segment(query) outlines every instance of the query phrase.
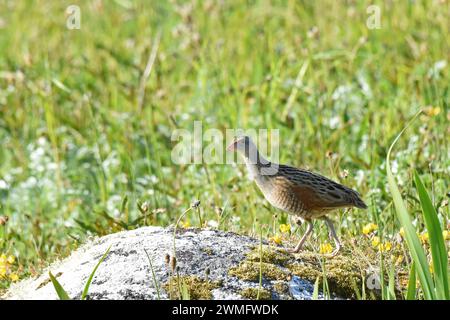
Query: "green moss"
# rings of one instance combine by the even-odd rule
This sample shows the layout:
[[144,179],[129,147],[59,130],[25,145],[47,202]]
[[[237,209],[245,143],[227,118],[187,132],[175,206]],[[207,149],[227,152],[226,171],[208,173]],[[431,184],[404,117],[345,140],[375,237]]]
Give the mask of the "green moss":
[[[252,281],[258,281],[260,274],[260,263],[251,261],[244,261],[236,267],[230,268],[229,273],[230,276],[235,276],[243,280]],[[289,273],[283,270],[278,266],[274,264],[262,262],[262,272],[263,278],[271,280],[288,280],[289,276]]]
[[187,294],[191,300],[208,300],[212,299],[212,290],[219,287],[221,283],[217,281],[207,281],[200,278],[196,276],[172,276],[169,281],[162,285],[167,292],[171,299],[178,299],[187,298],[183,293],[184,289]]
[[308,256],[302,257],[302,262],[296,262],[288,266],[288,269],[292,271],[293,274],[314,283],[319,276],[319,285],[322,285],[324,274],[326,277],[330,291],[342,297],[348,298],[352,298],[356,297],[356,290],[360,290],[361,287],[363,274],[358,266],[356,262],[346,257],[336,257],[332,259],[325,259],[322,266],[320,260],[316,257]]
[[[313,252],[303,252],[296,254],[291,254],[270,246],[263,246],[261,254],[259,246],[255,246],[246,256],[246,259],[237,266],[230,269],[228,274],[247,281],[259,281],[259,267],[260,255],[263,263],[262,268],[263,278],[267,280],[277,280],[273,285],[273,291],[282,294],[289,294],[289,290],[287,282],[293,274],[314,283],[319,277],[319,284],[321,289],[323,284],[324,274],[327,281],[330,292],[340,297],[353,299],[357,297],[357,292],[361,294],[363,283],[363,279],[367,276],[366,272],[370,269],[369,263],[367,257],[339,255],[333,258],[325,258]],[[380,290],[375,289],[371,290],[366,287],[365,289],[367,297],[380,298]],[[397,289],[396,292],[401,293]]]
[[250,299],[254,299],[254,300],[258,298],[258,290],[259,292],[259,300],[268,300],[272,299],[272,294],[269,290],[263,289],[259,290],[259,288],[245,288],[247,289],[243,289],[240,293],[244,298]]
[[257,262],[262,258],[262,262],[273,264],[277,264],[283,266],[291,259],[293,258],[293,256],[269,246],[263,246],[261,253],[259,246],[247,253],[247,260]]
[[280,281],[275,283],[274,282],[273,287],[274,291],[278,293],[278,294],[289,295],[289,288],[288,283],[287,283],[283,281]]

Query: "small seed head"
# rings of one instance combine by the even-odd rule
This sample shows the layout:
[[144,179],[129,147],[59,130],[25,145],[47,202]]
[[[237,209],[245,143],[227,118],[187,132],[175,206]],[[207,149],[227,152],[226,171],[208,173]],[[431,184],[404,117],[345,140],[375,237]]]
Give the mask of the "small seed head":
[[8,216],[0,216],[0,226],[6,225],[7,221],[8,223],[9,218]]
[[201,200],[195,200],[191,205],[191,206],[193,209],[197,209],[199,206],[201,202],[199,201]]
[[170,266],[173,273],[176,269],[177,265],[177,261],[175,256],[172,256],[170,260]]
[[170,261],[170,255],[166,253],[165,257],[165,261],[166,265],[169,265]]

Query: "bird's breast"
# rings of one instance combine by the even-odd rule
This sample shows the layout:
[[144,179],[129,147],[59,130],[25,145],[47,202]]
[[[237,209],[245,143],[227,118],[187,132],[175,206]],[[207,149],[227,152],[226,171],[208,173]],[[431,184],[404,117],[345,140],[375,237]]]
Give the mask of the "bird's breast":
[[273,181],[269,178],[261,177],[257,177],[255,181],[261,191],[268,202],[274,207],[292,214],[300,214],[304,213],[304,207],[295,194],[290,191],[288,186],[282,186],[278,185]]

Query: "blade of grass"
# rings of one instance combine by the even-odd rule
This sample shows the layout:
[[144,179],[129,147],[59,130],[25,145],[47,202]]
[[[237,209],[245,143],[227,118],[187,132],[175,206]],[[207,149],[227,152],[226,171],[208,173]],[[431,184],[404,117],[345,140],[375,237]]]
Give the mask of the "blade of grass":
[[100,259],[90,275],[82,293],[81,298],[81,300],[85,300],[87,296],[90,285],[97,270],[102,261],[105,259],[111,248],[111,246],[110,246]]
[[397,217],[405,231],[405,238],[411,255],[416,264],[417,271],[425,299],[435,299],[436,297],[434,290],[434,286],[432,277],[428,267],[426,256],[411,220],[394,177],[391,170],[390,163],[390,157],[392,149],[403,133],[417,117],[421,112],[420,110],[398,135],[390,146],[386,158],[386,169],[389,187],[391,191],[396,211],[395,209]]
[[425,225],[429,235],[429,241],[431,249],[433,268],[434,272],[437,298],[442,300],[443,299],[449,300],[450,298],[448,274],[448,265],[447,252],[440,223],[438,217],[437,213],[425,188],[416,170],[414,176],[415,185],[417,189],[419,196],[424,217]]
[[395,265],[392,265],[390,269],[389,276],[388,290],[389,296],[389,300],[396,300],[395,289]]
[[62,286],[58,281],[53,275],[50,271],[49,273],[49,276],[51,281],[58,296],[60,300],[70,300],[70,298],[67,293]]
[[154,283],[157,294],[158,300],[160,300],[160,291],[159,286],[157,282],[156,277],[151,260],[149,255],[146,249],[144,249],[145,252],[147,256],[150,266],[152,274],[152,276]]
[[260,256],[259,271],[259,284],[257,294],[257,298],[255,299],[259,300],[260,298],[260,293],[262,289],[262,227],[260,227],[260,237],[259,252]]

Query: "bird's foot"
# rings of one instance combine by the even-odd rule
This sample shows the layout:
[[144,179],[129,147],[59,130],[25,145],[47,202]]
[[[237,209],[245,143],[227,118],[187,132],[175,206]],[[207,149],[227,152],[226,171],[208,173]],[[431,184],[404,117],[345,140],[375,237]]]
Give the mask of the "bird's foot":
[[326,254],[321,254],[323,257],[328,258],[333,258],[338,255],[339,251],[340,253],[340,248],[336,248],[333,252]]
[[301,250],[297,250],[294,248],[285,248],[285,251],[292,254],[299,253],[300,251]]

